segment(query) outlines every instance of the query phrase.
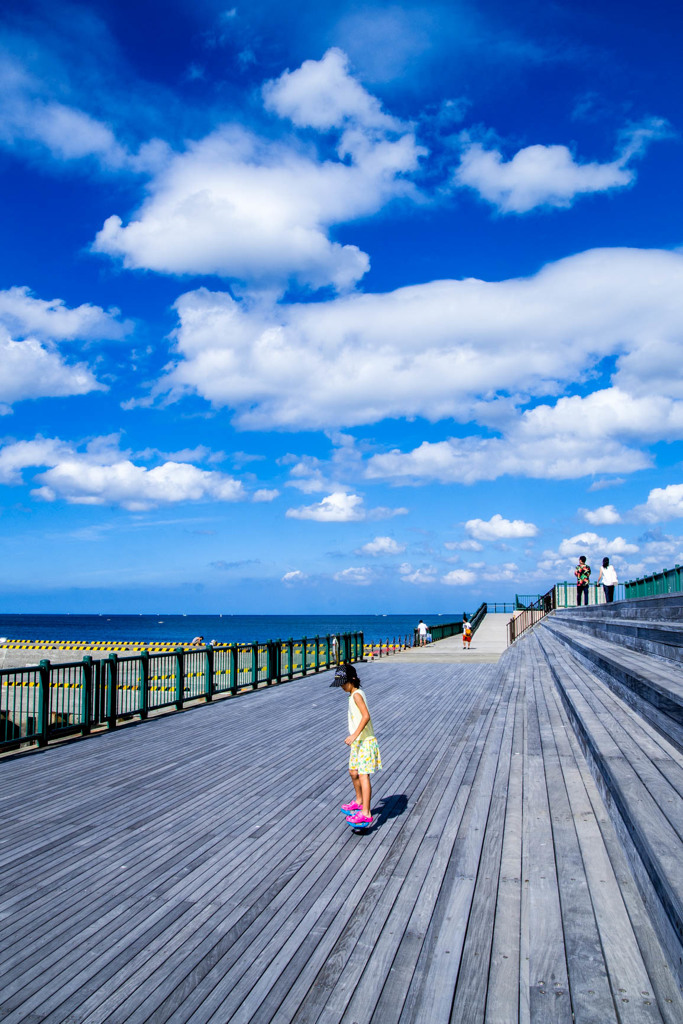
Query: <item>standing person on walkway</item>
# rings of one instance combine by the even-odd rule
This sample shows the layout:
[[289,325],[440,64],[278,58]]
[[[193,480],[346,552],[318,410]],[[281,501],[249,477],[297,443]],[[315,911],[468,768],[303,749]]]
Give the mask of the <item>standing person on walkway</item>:
[[580,556],[578,564],[575,569],[575,575],[577,579],[577,606],[581,605],[583,596],[584,605],[588,605],[589,585],[590,581],[591,567],[586,564],[586,556]]
[[599,584],[602,582],[606,603],[612,603],[614,599],[614,590],[615,586],[618,582],[617,573],[613,566],[611,565],[608,557],[604,557],[597,582]]
[[347,823],[356,827],[368,827],[372,825],[371,802],[372,790],[370,776],[377,770],[382,768],[380,752],[374,732],[365,694],[361,687],[355,667],[346,662],[338,668],[331,686],[340,687],[349,694],[348,715],[348,724],[349,734],[344,741],[350,748],[349,771],[355,792],[355,800],[341,807],[343,813],[347,815]]
[[427,626],[421,618],[418,624],[417,630],[418,632],[418,641],[420,647],[426,644],[427,632]]
[[463,617],[462,633],[463,641],[463,649],[470,649],[472,634],[472,629],[470,621],[469,621],[466,612]]

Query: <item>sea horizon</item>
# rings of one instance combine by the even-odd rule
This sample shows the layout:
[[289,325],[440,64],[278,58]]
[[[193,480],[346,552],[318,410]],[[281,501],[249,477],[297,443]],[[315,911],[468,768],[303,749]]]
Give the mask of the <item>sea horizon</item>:
[[400,614],[281,614],[277,615],[205,614],[157,614],[9,613],[0,614],[0,641],[115,641],[154,642],[167,641],[187,643],[199,634],[208,642],[232,643],[321,636],[350,632],[363,632],[366,641],[376,641],[411,636],[421,618],[428,623],[459,621],[465,609],[459,612]]

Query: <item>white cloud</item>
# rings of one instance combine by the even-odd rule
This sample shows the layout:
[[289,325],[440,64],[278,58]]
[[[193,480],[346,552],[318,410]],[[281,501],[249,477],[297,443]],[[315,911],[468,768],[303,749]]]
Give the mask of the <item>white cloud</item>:
[[[505,471],[516,475],[565,478],[601,473],[631,473],[650,464],[638,443],[679,437],[683,428],[683,384],[673,365],[683,357],[683,253],[614,249],[586,252],[549,265],[531,278],[498,282],[444,281],[404,288],[388,294],[354,294],[324,303],[283,304],[273,308],[236,303],[229,295],[199,289],[178,299],[177,361],[157,388],[175,397],[195,392],[215,405],[233,408],[235,425],[247,429],[323,429],[372,423],[393,417],[470,420],[503,428],[506,436],[457,439],[416,449],[417,454],[390,453],[371,460],[370,475],[470,481],[495,478]],[[613,385],[586,397],[555,397],[585,379],[608,357],[617,358]],[[665,375],[650,359],[653,338],[670,349]],[[516,405],[547,395],[551,400],[518,416]]]
[[444,546],[449,550],[481,551],[483,549],[483,545],[474,539],[469,539],[457,542],[445,542]]
[[43,300],[33,295],[28,287],[11,287],[0,292],[0,322],[16,335],[22,337],[33,335],[54,341],[81,339],[123,339],[133,329],[130,321],[120,321],[118,311],[105,311],[100,307],[88,303],[70,309],[62,299]]
[[399,569],[401,581],[415,585],[434,584],[437,579],[437,573],[435,568],[431,567],[419,568],[414,571],[408,563],[404,563]]
[[455,586],[471,584],[475,582],[477,578],[475,573],[469,570],[460,569],[456,569],[451,571],[442,577],[441,582],[448,585]]
[[194,501],[240,501],[246,496],[240,481],[217,472],[206,471],[188,464],[168,462],[151,469],[136,465],[127,460],[101,466],[83,458],[74,457],[60,462],[37,477],[42,486],[32,491],[32,495],[48,502],[63,499],[72,504],[119,505],[133,511],[149,509],[156,506]]
[[303,124],[321,122],[332,89],[339,101],[331,122],[349,121],[338,142],[337,158],[322,159],[294,139],[271,141],[236,125],[223,125],[200,141],[188,143],[185,152],[172,154],[151,180],[146,201],[126,226],[118,215],[109,216],[95,240],[93,250],[123,259],[124,266],[174,274],[217,274],[262,288],[283,292],[291,281],[315,288],[331,285],[340,292],[353,287],[369,268],[368,256],[353,245],[341,245],[328,237],[332,226],[375,213],[391,199],[415,192],[404,176],[416,170],[422,151],[416,144],[413,132],[406,128],[393,139],[386,132],[400,124],[380,112],[379,103],[348,76],[340,51],[332,51],[320,62],[310,62],[265,87],[269,106]]
[[119,505],[130,510],[142,510],[158,506],[194,501],[237,501],[247,496],[241,481],[218,472],[202,470],[190,464],[168,461],[150,469],[133,463],[117,446],[117,436],[91,439],[84,451],[78,451],[74,445],[55,439],[38,437],[32,441],[13,442],[0,447],[0,483],[13,485],[22,483],[22,469],[49,467],[35,477],[35,482],[41,485],[31,492],[33,496],[45,501],[64,500],[73,504]]
[[22,470],[28,468],[53,465],[71,454],[72,450],[71,446],[57,439],[44,438],[39,436],[31,441],[20,441],[6,444],[0,447],[0,484],[16,485],[22,482]]
[[499,566],[487,566],[481,575],[481,578],[490,581],[503,581],[518,580],[520,576],[519,568],[516,563],[505,563]]
[[286,513],[287,517],[298,519],[306,519],[324,522],[346,522],[368,520],[378,520],[406,514],[408,510],[402,507],[392,508],[380,506],[369,509],[363,508],[363,500],[361,496],[343,491],[336,491],[322,499],[320,503],[288,509]]
[[369,585],[372,581],[372,573],[367,567],[350,567],[334,574],[333,579],[338,582],[347,583],[355,585]]
[[405,545],[399,544],[395,539],[385,536],[379,536],[361,547],[360,551],[373,556],[398,554],[405,550]]
[[620,152],[613,161],[606,163],[579,163],[565,145],[532,145],[518,151],[511,160],[505,162],[499,149],[486,149],[480,142],[472,141],[464,132],[461,162],[453,175],[456,185],[469,187],[504,213],[524,213],[540,206],[568,208],[579,195],[606,191],[631,185],[635,179],[635,172],[626,166],[630,160],[641,153],[648,142],[669,135],[669,129],[665,122],[654,119],[623,134]]
[[291,584],[306,580],[309,576],[300,570],[294,570],[286,573],[282,576],[282,583]]
[[318,503],[308,506],[287,509],[286,516],[291,518],[312,520],[322,522],[346,522],[363,520],[366,516],[361,496],[340,491],[327,495]]
[[465,524],[465,530],[473,537],[481,541],[492,541],[504,538],[512,538],[535,537],[538,533],[538,529],[534,524],[519,520],[510,521],[504,518],[499,514],[494,514],[489,521],[478,519],[468,520]]
[[85,363],[68,363],[53,347],[34,338],[15,341],[0,323],[0,361],[2,368],[0,379],[0,402],[11,403],[28,398],[59,397],[86,394],[95,390],[106,390],[105,386],[98,381]]
[[255,491],[252,496],[252,500],[257,503],[270,502],[276,499],[280,494],[279,490],[275,489],[262,488]]
[[614,505],[608,504],[592,510],[584,509],[580,510],[583,514],[584,518],[592,525],[607,525],[621,522],[621,516]]
[[27,287],[14,287],[0,292],[0,362],[2,369],[0,380],[0,401],[9,404],[26,398],[59,397],[85,394],[95,390],[106,390],[84,362],[70,362],[59,349],[58,343],[80,340],[120,340],[128,334],[132,324],[118,320],[118,311],[107,312],[88,303],[71,309],[60,299],[46,301],[33,296]]
[[384,131],[397,131],[402,127],[398,121],[383,112],[379,100],[366,91],[349,73],[347,55],[337,48],[330,48],[320,61],[307,60],[297,70],[284,72],[277,80],[267,83],[263,89],[266,108],[302,127],[311,127],[323,131],[342,126],[349,122]]
[[662,488],[656,488],[650,491],[646,503],[637,507],[634,511],[639,518],[652,522],[660,522],[676,518],[683,517],[683,484],[672,484]]
[[639,552],[639,547],[627,541],[622,537],[617,537],[611,540],[602,537],[593,532],[582,532],[573,537],[565,539],[560,543],[558,550],[558,557],[578,558],[581,554],[604,555],[624,555]]

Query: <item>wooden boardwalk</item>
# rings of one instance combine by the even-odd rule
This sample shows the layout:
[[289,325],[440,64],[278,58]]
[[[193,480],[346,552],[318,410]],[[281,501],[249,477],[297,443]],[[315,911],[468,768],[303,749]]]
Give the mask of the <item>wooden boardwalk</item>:
[[0,902],[0,1021],[4,1024],[209,1024],[455,1024],[537,1022],[609,1024],[681,1024],[683,1003],[610,819],[539,650],[521,642],[494,664],[407,662],[391,658],[360,667],[385,765],[374,787],[375,827],[364,836],[352,833],[337,808],[352,796],[346,772],[346,697],[321,674],[0,763],[2,898]]

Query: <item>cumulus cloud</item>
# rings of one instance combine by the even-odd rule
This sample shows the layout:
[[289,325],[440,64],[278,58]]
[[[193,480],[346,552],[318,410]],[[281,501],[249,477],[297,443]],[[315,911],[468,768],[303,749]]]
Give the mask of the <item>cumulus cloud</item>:
[[0,401],[10,404],[23,399],[46,397],[60,397],[85,394],[97,390],[106,390],[105,386],[99,382],[85,363],[68,363],[53,346],[33,338],[16,341],[0,323],[0,360],[3,370],[0,380]]
[[334,574],[333,579],[338,582],[364,586],[369,585],[372,581],[372,573],[367,567],[350,567]]
[[535,537],[539,531],[535,524],[519,520],[510,521],[504,518],[499,514],[494,514],[490,520],[472,519],[465,522],[465,529],[470,536],[480,541],[492,541],[507,538],[514,538]]
[[322,522],[343,522],[358,521],[365,518],[366,513],[363,507],[363,500],[361,496],[339,491],[326,496],[318,503],[311,505],[287,509],[286,516],[291,518],[312,520]]
[[639,518],[651,522],[660,522],[676,518],[683,517],[683,484],[672,484],[662,488],[656,488],[650,491],[646,503],[637,507],[634,511]]
[[400,544],[393,538],[386,536],[378,536],[361,547],[360,551],[373,556],[398,554],[405,550],[405,545]]
[[460,569],[454,569],[441,578],[442,583],[452,586],[467,585],[475,582],[477,577],[475,573],[470,570]]
[[341,491],[337,491],[325,497],[318,503],[297,508],[287,509],[286,516],[291,518],[312,520],[322,522],[346,522],[382,519],[404,514],[408,511],[404,507],[397,508],[377,507],[367,510],[363,505],[363,498],[359,495]]
[[666,137],[670,132],[668,125],[660,119],[652,119],[623,133],[619,153],[613,161],[605,163],[579,163],[566,145],[532,145],[518,151],[512,159],[505,161],[500,151],[473,140],[464,132],[461,161],[453,176],[456,185],[470,187],[502,213],[524,213],[541,206],[568,208],[579,195],[606,191],[631,185],[635,179],[635,172],[627,166],[630,160],[641,153],[647,144],[654,139]]
[[33,335],[45,339],[59,341],[80,339],[119,340],[129,334],[133,326],[131,321],[120,321],[118,310],[106,311],[98,306],[86,303],[70,309],[62,299],[43,300],[35,296],[27,286],[0,290],[0,322],[17,336]]
[[593,525],[608,525],[621,522],[621,516],[614,505],[608,504],[592,510],[584,509],[580,510],[587,522]]
[[32,441],[10,442],[0,448],[0,483],[17,484],[22,482],[22,469],[48,467],[34,478],[39,485],[30,492],[34,497],[46,501],[64,500],[72,504],[119,505],[130,510],[143,510],[158,506],[197,501],[239,501],[247,496],[240,480],[218,472],[202,470],[193,465],[169,461],[151,468],[136,464],[116,447],[116,437],[95,438],[87,445],[85,451],[79,451],[74,445],[55,439],[38,437]]
[[410,563],[402,563],[399,568],[400,581],[415,585],[432,584],[437,581],[437,570],[432,566],[428,566],[415,569]]
[[252,500],[257,503],[261,503],[270,502],[276,499],[280,494],[279,490],[275,489],[262,488],[255,491],[252,496]]
[[[530,278],[497,282],[471,280],[430,282],[384,294],[348,295],[326,303],[283,304],[272,307],[236,303],[229,295],[200,289],[178,299],[177,359],[157,389],[173,398],[195,392],[216,406],[233,408],[236,426],[246,429],[327,429],[373,423],[392,417],[469,420],[504,429],[503,437],[471,437],[422,446],[413,453],[384,453],[369,462],[371,477],[459,480],[492,479],[504,473],[561,479],[600,473],[630,473],[651,464],[640,443],[679,437],[683,426],[682,384],[673,356],[683,356],[683,253],[612,249],[586,252],[551,264]],[[609,357],[617,359],[612,384],[589,396],[555,397],[585,379]],[[665,375],[650,356],[654,338],[671,349]],[[517,405],[544,396],[550,400],[518,415]]]
[[308,575],[300,570],[294,570],[286,573],[282,576],[282,582],[289,584],[293,584],[308,579]]
[[[378,211],[390,199],[413,192],[405,176],[416,170],[422,150],[417,146],[413,132],[406,128],[388,138],[387,131],[400,125],[381,113],[380,104],[349,76],[341,52],[332,50],[319,62],[310,61],[265,87],[266,100],[272,109],[300,123],[326,127],[349,121],[339,137],[337,159],[322,159],[294,139],[273,141],[235,125],[225,125],[170,157],[152,178],[145,203],[126,225],[118,214],[108,217],[95,240],[93,250],[122,259],[124,266],[174,274],[217,274],[261,288],[284,290],[290,281],[315,288],[331,285],[340,292],[353,287],[369,268],[368,256],[353,245],[343,245],[329,238],[330,227]],[[322,112],[328,105],[330,90],[338,96],[339,102],[326,121]]]
[[342,126],[350,122],[383,131],[396,131],[401,129],[400,122],[383,112],[380,101],[365,90],[349,72],[349,62],[345,53],[337,48],[330,48],[320,61],[307,60],[295,72],[286,71],[276,80],[265,84],[263,91],[266,108],[302,127],[310,127],[323,131]]
[[481,551],[483,549],[483,545],[476,540],[471,539],[455,542],[445,542],[444,546],[449,550]]
[[133,325],[118,318],[118,311],[107,311],[87,303],[71,309],[61,299],[43,300],[34,296],[27,287],[14,287],[0,292],[0,361],[3,370],[0,380],[0,401],[9,404],[26,398],[59,397],[85,394],[95,390],[105,390],[86,363],[73,361],[59,349],[59,344],[79,340],[121,340],[131,331]]
[[240,481],[220,473],[202,470],[192,465],[171,462],[149,469],[126,460],[107,465],[98,465],[81,458],[71,458],[62,461],[37,477],[42,486],[32,491],[33,496],[51,502],[59,498],[73,504],[104,505],[119,505],[131,511],[145,510],[157,506],[192,501],[238,501],[246,497]]
[[620,555],[632,554],[639,551],[639,547],[620,537],[609,540],[592,532],[582,532],[573,537],[565,539],[559,544],[558,557],[578,558],[581,554]]

